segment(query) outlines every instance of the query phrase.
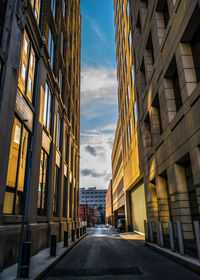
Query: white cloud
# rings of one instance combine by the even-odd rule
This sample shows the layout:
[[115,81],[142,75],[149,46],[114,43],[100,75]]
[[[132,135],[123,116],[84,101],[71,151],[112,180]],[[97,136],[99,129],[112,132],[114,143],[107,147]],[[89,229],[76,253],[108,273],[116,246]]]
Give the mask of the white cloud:
[[[110,180],[112,176],[111,173],[111,145],[113,142],[114,137],[114,133],[106,133],[102,132],[101,128],[98,130],[89,130],[81,132],[81,136],[80,155],[81,153],[80,166],[81,175],[80,178],[80,187],[84,187],[86,188],[94,186],[98,188],[107,188]],[[96,151],[95,156],[88,151],[88,145]]]
[[99,100],[103,101],[104,99],[104,103],[115,104],[117,103],[117,87],[116,70],[112,68],[100,67],[90,67],[86,66],[82,69],[81,76],[81,104],[83,105],[95,100]]
[[113,112],[113,107],[117,108],[117,87],[116,70],[112,68],[102,67],[94,67],[84,66],[81,75],[81,116],[84,116],[85,121],[99,117],[101,121],[101,127],[97,122],[95,129],[89,129],[81,130],[81,136],[80,153],[81,157],[80,162],[80,187],[84,187],[86,188],[94,186],[98,188],[107,188],[112,175],[111,174],[111,155],[115,129],[116,126],[113,122],[113,117],[111,120],[111,112]]

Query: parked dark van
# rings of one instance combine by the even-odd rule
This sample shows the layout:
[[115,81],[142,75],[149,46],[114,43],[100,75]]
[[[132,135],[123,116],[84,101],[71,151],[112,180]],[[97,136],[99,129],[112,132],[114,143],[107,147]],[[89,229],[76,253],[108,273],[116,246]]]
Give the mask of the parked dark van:
[[120,232],[125,232],[125,219],[118,219],[117,227],[117,231]]

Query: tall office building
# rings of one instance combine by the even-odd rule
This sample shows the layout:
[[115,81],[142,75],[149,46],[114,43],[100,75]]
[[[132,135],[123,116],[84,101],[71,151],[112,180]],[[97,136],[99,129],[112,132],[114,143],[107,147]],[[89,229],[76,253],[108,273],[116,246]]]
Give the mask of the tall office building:
[[107,190],[105,189],[97,189],[96,187],[92,187],[87,189],[83,188],[80,188],[80,200],[79,198],[80,204],[87,204],[92,209],[97,209],[98,211],[99,223],[105,223],[105,201]]
[[87,189],[83,188],[80,188],[80,204],[88,204],[92,209],[95,207],[102,207],[105,212],[105,199],[107,190],[105,189],[97,189],[96,187],[92,187]]
[[130,2],[130,11],[131,27],[133,38],[133,53],[135,69],[135,92],[138,100],[139,110],[139,122],[142,134],[144,175],[148,221],[153,223],[153,236],[156,236],[156,222],[161,222],[164,234],[164,245],[168,244],[170,229],[168,222],[172,223],[174,238],[178,237],[177,230],[182,231],[185,249],[189,253],[196,250],[194,229],[195,231],[194,221],[200,221],[200,141],[199,133],[200,129],[200,66],[199,62],[200,52],[200,1],[176,0],[163,0],[149,1],[136,0]]
[[80,0],[64,0],[60,1],[54,0],[0,0],[0,151],[0,168],[1,172],[0,189],[0,270],[12,264],[17,261],[22,217],[26,192],[28,202],[27,211],[26,230],[32,242],[31,254],[35,254],[42,249],[48,246],[50,234],[56,234],[58,241],[63,240],[63,233],[67,227],[69,232],[79,224],[78,210],[79,196],[79,159],[80,91],[80,67],[81,27]]
[[144,187],[143,178],[142,159],[141,155],[140,134],[138,123],[138,109],[137,99],[134,91],[135,85],[134,60],[132,45],[132,35],[130,29],[130,15],[129,0],[114,0],[115,18],[116,49],[117,67],[118,91],[119,120],[118,121],[112,155],[113,206],[115,225],[117,224],[117,219],[125,217],[126,223],[126,230],[133,230],[144,233],[144,221],[146,218],[146,213]]

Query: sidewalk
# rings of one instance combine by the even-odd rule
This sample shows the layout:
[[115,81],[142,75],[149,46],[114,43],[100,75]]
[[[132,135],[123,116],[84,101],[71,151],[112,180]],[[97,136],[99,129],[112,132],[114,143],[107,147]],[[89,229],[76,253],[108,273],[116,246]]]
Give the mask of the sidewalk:
[[168,248],[161,247],[156,244],[151,243],[149,242],[145,242],[145,244],[147,247],[152,249],[157,252],[174,261],[186,267],[187,267],[195,272],[200,274],[200,261],[196,258],[191,257],[187,255],[182,256],[182,255],[179,254],[179,252],[173,252]]
[[134,232],[125,232],[123,233],[119,233],[120,237],[121,237],[128,240],[143,240],[143,241],[145,240],[145,236],[141,234]]
[[[66,254],[77,244],[87,235],[87,233],[80,237],[81,238],[75,240],[75,242],[71,242],[71,239],[69,239],[69,246],[67,247],[63,247],[63,241],[59,243],[57,243],[57,253],[56,257],[50,257],[50,248],[45,248],[47,249],[42,250],[37,254],[32,257],[31,258],[30,262],[29,279],[42,279],[42,277],[54,267]],[[2,273],[0,273],[0,280],[12,280],[16,279],[17,271],[17,265],[19,264],[15,264],[11,266],[5,269],[4,269]]]

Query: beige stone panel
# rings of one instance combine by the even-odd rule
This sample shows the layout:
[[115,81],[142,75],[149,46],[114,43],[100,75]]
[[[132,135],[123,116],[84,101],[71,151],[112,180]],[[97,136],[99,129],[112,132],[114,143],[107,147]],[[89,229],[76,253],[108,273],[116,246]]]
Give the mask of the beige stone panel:
[[194,184],[197,185],[195,184],[200,184],[200,148],[198,147],[194,148],[190,153],[190,157],[191,161],[192,169]]
[[[169,194],[172,194],[176,192],[175,176],[174,170],[174,166],[173,165],[171,166],[167,169],[168,180]],[[170,198],[173,199],[173,196]]]
[[158,199],[164,199],[168,198],[167,193],[167,183],[165,179],[159,176],[157,176],[156,179],[156,187],[157,195]]
[[187,185],[186,181],[185,172],[184,168],[178,164],[174,164],[175,174],[175,178],[176,188],[177,192],[187,192]]

